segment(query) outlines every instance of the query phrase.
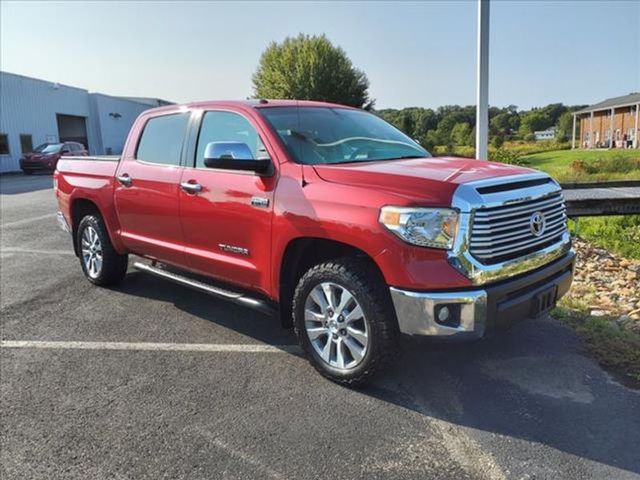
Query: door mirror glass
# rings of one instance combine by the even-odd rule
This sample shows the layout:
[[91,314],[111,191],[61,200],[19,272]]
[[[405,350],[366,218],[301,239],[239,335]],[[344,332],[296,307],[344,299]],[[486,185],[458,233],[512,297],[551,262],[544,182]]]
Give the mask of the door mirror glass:
[[229,141],[225,142],[211,142],[206,145],[204,156],[204,165],[209,168],[213,168],[248,171],[253,171],[259,173],[267,173],[270,168],[271,162],[269,158],[265,158],[255,159],[248,145],[242,142]]
[[225,142],[212,142],[208,143],[205,149],[205,159],[216,159],[223,158],[241,160],[253,160],[253,155],[250,148],[246,143],[234,141],[227,141]]

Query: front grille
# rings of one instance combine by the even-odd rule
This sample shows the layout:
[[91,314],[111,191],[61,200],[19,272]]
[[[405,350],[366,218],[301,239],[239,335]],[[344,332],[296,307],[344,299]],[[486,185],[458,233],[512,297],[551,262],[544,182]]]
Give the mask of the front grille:
[[[481,262],[485,264],[493,264],[520,257],[540,250],[560,241],[566,230],[566,215],[564,201],[561,193],[557,192],[537,199],[486,208],[480,208],[475,211],[470,242],[470,253]],[[535,236],[531,229],[531,216],[537,212],[541,212],[545,219],[545,227],[541,235]]]

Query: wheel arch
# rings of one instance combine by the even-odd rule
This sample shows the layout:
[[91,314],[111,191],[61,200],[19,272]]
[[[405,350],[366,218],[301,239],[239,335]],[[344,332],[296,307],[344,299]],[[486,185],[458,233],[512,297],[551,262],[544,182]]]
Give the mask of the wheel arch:
[[[85,216],[94,214],[99,216],[105,223],[106,229],[112,243],[117,250],[122,250],[116,247],[119,245],[116,238],[114,238],[113,226],[109,219],[104,213],[98,204],[98,203],[91,199],[84,197],[80,197],[72,200],[70,207],[71,221],[71,230],[75,255],[78,256],[79,252],[77,242],[77,231],[79,223]],[[120,251],[117,253],[125,253]]]
[[335,240],[316,237],[299,237],[289,241],[285,248],[279,268],[278,277],[278,296],[280,307],[280,317],[283,328],[292,328],[292,318],[291,305],[295,288],[299,280],[309,268],[320,263],[333,259],[344,257],[356,257],[364,260],[371,264],[380,275],[380,279],[384,282],[384,275],[372,257],[364,251],[352,245]]

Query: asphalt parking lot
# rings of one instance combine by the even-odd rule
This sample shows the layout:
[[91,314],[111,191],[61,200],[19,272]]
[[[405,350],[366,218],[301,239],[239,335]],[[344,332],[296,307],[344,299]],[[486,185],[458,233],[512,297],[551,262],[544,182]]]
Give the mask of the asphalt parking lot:
[[366,390],[352,391],[333,384],[317,375],[295,346],[293,334],[280,328],[278,320],[133,271],[121,286],[110,289],[95,288],[84,279],[68,238],[55,224],[56,205],[49,175],[0,177],[2,223],[0,281],[1,334],[0,355],[1,428],[0,475],[1,479],[147,479],[170,478],[211,479],[355,479],[505,478],[640,479],[640,394],[616,383],[586,354],[574,334],[552,319],[521,322],[508,331],[469,345],[404,340],[395,366]]

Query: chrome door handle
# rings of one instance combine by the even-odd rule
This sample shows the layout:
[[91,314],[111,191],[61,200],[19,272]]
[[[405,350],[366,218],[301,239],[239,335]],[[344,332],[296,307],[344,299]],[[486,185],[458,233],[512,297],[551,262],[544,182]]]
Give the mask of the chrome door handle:
[[183,182],[180,185],[183,190],[188,193],[194,194],[199,192],[202,190],[202,186],[197,183]]
[[125,174],[117,176],[116,177],[117,181],[121,184],[126,187],[128,187],[132,185],[132,179],[129,175],[125,173]]

